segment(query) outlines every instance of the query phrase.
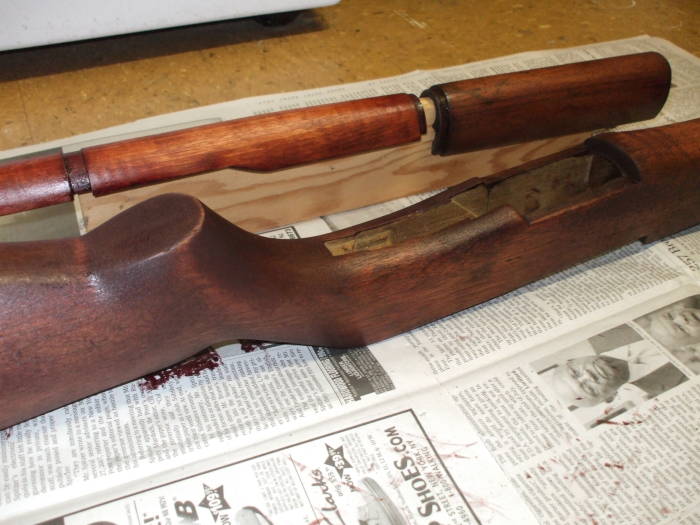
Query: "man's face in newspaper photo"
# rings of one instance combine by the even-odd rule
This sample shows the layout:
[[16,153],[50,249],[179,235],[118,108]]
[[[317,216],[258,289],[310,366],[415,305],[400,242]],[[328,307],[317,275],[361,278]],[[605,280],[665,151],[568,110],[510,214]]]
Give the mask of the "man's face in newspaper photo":
[[700,374],[700,344],[695,344],[693,345],[685,345],[677,349],[672,350],[673,355],[692,371],[694,374]]
[[558,366],[551,377],[552,386],[558,396],[567,406],[586,407],[612,400],[615,396],[619,387],[629,380],[629,369],[626,361],[610,357],[593,355],[570,359]]
[[672,349],[687,345],[691,345],[700,342],[700,310],[696,296],[688,298],[646,315],[638,320],[639,324],[655,339],[667,348]]

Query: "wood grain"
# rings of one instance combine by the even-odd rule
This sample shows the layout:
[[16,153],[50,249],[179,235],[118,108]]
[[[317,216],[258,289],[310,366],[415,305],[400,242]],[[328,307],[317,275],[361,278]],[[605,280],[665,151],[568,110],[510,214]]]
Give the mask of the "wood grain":
[[266,172],[321,160],[385,148],[419,140],[425,126],[417,97],[406,94],[398,94],[273,113],[218,123],[141,138],[87,148],[83,152],[93,194],[99,196],[135,186],[151,184],[180,177],[229,167],[262,172]]
[[459,81],[430,87],[422,96],[432,97],[438,110],[435,123],[436,137],[432,153],[446,155],[589,130],[616,126],[623,123],[650,119],[658,113],[666,100],[671,85],[671,70],[667,60],[660,53],[650,52]]
[[[515,289],[520,286],[637,239],[651,240],[700,222],[700,120],[653,130],[602,135],[574,148],[486,178],[462,184],[407,209],[370,222],[324,236],[295,240],[270,239],[249,233],[226,221],[190,196],[162,195],[131,208],[87,235],[69,240],[0,244],[0,402],[0,429],[176,362],[213,343],[234,338],[257,339],[342,347],[361,345],[389,337]],[[555,195],[534,202],[522,195],[520,177],[539,194],[549,187]],[[570,183],[563,189],[551,177],[565,177]],[[364,243],[367,232],[382,244]]]
[[[85,148],[62,158],[53,154],[44,159],[18,159],[0,166],[0,213],[11,213],[72,200],[74,194],[89,192],[99,195],[229,167],[264,172],[362,152],[386,148],[419,140],[426,127],[422,107],[414,95],[397,94],[266,114]],[[37,161],[42,163],[42,170],[37,169]]]
[[[418,141],[426,126],[423,106],[414,95],[397,94],[255,116],[85,148],[64,157],[63,163],[50,162],[46,165],[45,178],[39,177],[34,165],[21,160],[0,169],[0,210],[11,212],[70,200],[74,194],[91,192],[97,196],[226,168],[265,172],[392,147]],[[665,59],[658,53],[638,54],[451,83],[433,87],[426,92],[437,106],[436,153],[450,154],[592,130],[652,117],[664,104],[670,85],[670,69]]]
[[69,183],[64,174],[63,156],[59,149],[49,153],[43,152],[38,155],[30,155],[19,160],[5,161],[0,162],[0,215],[6,215],[22,211],[70,201],[73,197]]
[[165,192],[185,193],[196,197],[226,219],[249,231],[257,232],[304,220],[428,191],[441,189],[475,177],[481,177],[549,155],[577,144],[588,137],[588,133],[571,135],[447,157],[434,156],[430,154],[433,130],[429,129],[419,142],[379,151],[277,171],[264,175],[236,170],[225,170],[98,197],[87,194],[77,196],[85,231],[92,230],[125,209]]

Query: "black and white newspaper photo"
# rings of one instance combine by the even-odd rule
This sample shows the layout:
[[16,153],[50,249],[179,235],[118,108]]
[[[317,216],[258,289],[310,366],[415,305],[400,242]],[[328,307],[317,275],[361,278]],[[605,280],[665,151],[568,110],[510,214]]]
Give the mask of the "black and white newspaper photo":
[[[598,523],[673,523],[694,506],[686,495],[693,493],[699,482],[700,450],[697,438],[698,417],[695,410],[700,392],[700,384],[684,353],[681,357],[658,342],[659,334],[671,331],[683,344],[696,325],[698,319],[688,309],[694,305],[695,294],[682,299],[665,302],[640,316],[635,314],[637,308],[596,324],[602,327],[617,319],[627,320],[571,344],[550,343],[461,380],[454,381],[453,396],[489,450],[536,515],[540,523],[575,523],[588,521]],[[640,319],[657,319],[663,315],[665,325],[654,338]],[[669,326],[669,312],[675,312],[675,323],[684,325],[683,331]]]
[[700,295],[694,295],[668,305],[638,318],[634,322],[651,338],[672,354],[681,364],[689,369],[694,374],[700,373]]
[[537,373],[541,381],[564,406],[583,424],[589,428],[602,424],[636,407],[644,401],[651,399],[679,385],[688,379],[671,361],[669,356],[641,336],[628,325],[622,325],[592,337],[578,344],[532,363],[532,367]]

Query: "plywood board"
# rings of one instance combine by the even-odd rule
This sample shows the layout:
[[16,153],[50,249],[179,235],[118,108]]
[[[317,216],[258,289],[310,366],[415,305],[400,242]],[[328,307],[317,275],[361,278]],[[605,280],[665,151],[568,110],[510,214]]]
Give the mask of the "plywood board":
[[97,198],[90,195],[79,196],[85,230],[93,229],[124,209],[155,195],[168,192],[186,193],[195,196],[227,219],[250,231],[262,231],[282,225],[452,185],[472,177],[482,177],[577,144],[588,135],[580,134],[446,157],[433,156],[429,153],[433,134],[429,133],[419,142],[398,147],[270,173],[254,173],[229,169]]

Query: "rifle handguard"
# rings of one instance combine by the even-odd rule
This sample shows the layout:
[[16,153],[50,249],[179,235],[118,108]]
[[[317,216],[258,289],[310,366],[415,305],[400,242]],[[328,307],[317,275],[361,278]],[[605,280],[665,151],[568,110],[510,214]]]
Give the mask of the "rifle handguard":
[[465,80],[434,86],[424,92],[421,96],[432,98],[436,107],[434,154],[446,155],[610,127],[623,123],[653,118],[664,105],[671,83],[671,69],[665,58],[657,53],[651,52]]
[[396,94],[255,116],[90,147],[68,154],[56,151],[26,158],[0,161],[0,215],[8,214],[72,200],[74,195],[91,192],[96,196],[229,167],[263,172],[410,143],[419,140],[426,127],[423,104],[435,103],[437,114],[434,152],[445,155],[609,127],[654,117],[663,105],[670,89],[671,73],[668,61],[657,52],[630,55],[467,80],[434,86],[426,91],[424,100],[408,94]]
[[271,239],[246,232],[218,216],[194,198],[175,194],[159,196],[134,207],[82,237],[62,240],[2,244],[0,279],[0,429],[177,362],[216,342],[240,338],[343,347],[362,345],[390,337],[486,300],[632,241],[657,239],[700,222],[700,119],[657,129],[599,135],[573,150],[481,180],[466,182],[407,209],[358,226],[317,237],[294,240]]

